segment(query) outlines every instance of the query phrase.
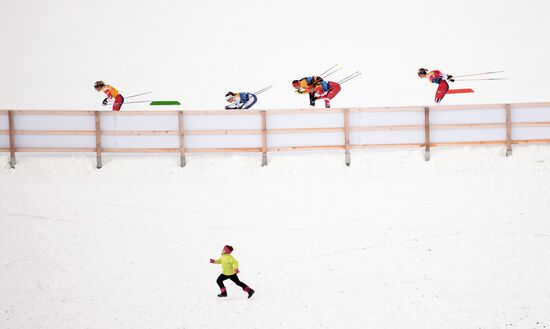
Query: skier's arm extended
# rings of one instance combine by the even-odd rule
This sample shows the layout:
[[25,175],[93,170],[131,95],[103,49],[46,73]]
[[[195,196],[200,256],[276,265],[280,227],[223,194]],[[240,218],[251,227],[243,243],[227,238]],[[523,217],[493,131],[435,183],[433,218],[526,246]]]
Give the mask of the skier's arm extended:
[[216,264],[220,264],[221,262],[221,258],[215,260],[214,259],[210,259],[210,263]]

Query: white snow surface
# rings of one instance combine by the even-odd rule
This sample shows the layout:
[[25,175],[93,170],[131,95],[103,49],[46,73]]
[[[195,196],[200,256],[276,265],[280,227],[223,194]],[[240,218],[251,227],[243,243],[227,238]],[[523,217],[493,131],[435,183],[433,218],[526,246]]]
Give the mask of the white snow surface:
[[[420,150],[353,152],[351,168],[345,166],[342,153],[272,156],[268,166],[262,168],[257,157],[189,156],[187,168],[179,168],[177,157],[107,157],[102,170],[95,169],[95,158],[85,156],[53,157],[18,156],[17,170],[8,169],[6,156],[1,157],[0,175],[0,328],[119,329],[164,328],[182,329],[255,328],[405,328],[410,329],[517,328],[542,329],[550,326],[550,202],[550,148],[542,146],[515,147],[514,156],[506,158],[501,147],[432,150],[432,160],[425,163]],[[232,244],[241,269],[240,278],[258,292],[250,299],[228,280],[229,298],[220,300],[215,280],[222,269],[207,260],[217,257],[223,245]]]

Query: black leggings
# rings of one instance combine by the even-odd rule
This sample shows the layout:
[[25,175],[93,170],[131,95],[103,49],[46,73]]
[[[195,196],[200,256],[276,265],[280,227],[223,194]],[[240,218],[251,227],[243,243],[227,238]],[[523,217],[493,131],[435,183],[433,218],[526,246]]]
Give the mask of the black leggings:
[[235,283],[237,285],[243,289],[244,289],[248,286],[247,285],[240,281],[237,275],[238,274],[236,274],[229,276],[223,274],[219,274],[221,275],[217,278],[217,283],[220,288],[224,288],[225,287],[223,283],[225,280],[229,279]]
[[309,94],[310,106],[315,106],[316,97],[315,96],[315,92],[310,92]]

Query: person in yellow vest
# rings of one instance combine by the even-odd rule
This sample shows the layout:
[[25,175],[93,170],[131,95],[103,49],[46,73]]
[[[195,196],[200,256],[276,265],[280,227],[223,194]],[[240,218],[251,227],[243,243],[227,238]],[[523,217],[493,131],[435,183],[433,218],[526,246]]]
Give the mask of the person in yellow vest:
[[105,93],[107,97],[103,100],[102,104],[105,106],[107,105],[109,100],[114,100],[112,110],[115,111],[120,111],[121,107],[124,102],[124,98],[118,91],[118,90],[111,86],[106,84],[102,81],[95,81],[94,87],[96,91]]
[[244,290],[248,295],[249,299],[256,292],[244,283],[240,281],[237,275],[240,272],[238,268],[238,262],[231,254],[233,250],[233,246],[227,245],[223,247],[221,257],[215,260],[210,258],[210,263],[215,264],[221,264],[222,268],[222,273],[218,278],[216,282],[220,288],[221,292],[217,297],[227,297],[227,291],[222,281],[229,279]]

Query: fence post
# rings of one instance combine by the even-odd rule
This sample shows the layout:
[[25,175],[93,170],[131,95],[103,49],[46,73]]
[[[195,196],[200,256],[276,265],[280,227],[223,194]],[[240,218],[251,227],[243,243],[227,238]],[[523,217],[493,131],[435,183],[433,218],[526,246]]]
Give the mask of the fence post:
[[506,117],[506,135],[507,145],[506,156],[511,156],[512,154],[512,135],[511,128],[512,124],[511,119],[511,107],[510,103],[505,105]]
[[95,111],[95,122],[96,142],[96,168],[101,170],[102,166],[102,155],[101,134],[100,115],[99,111]]
[[265,110],[261,111],[262,131],[262,166],[267,166],[267,114]]
[[13,111],[9,110],[8,113],[9,136],[10,156],[10,168],[15,169],[16,160],[15,153],[16,148],[15,147],[15,139],[14,126],[14,122]]
[[425,121],[424,125],[425,129],[425,161],[429,161],[430,159],[430,130],[429,107],[425,107],[424,110],[424,117]]
[[184,125],[183,112],[179,110],[178,115],[179,136],[180,138],[180,167],[183,167],[182,168],[186,166],[185,152],[184,139]]
[[344,143],[345,155],[345,162],[347,166],[349,166],[351,161],[350,152],[350,141],[349,130],[350,132],[349,125],[349,109],[344,109],[344,131],[345,139]]

